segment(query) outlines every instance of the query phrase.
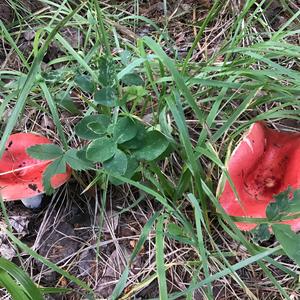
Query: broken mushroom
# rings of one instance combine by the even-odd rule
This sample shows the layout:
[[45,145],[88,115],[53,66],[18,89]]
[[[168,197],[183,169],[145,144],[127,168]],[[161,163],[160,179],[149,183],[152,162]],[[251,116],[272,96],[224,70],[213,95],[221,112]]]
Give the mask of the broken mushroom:
[[[41,144],[51,144],[51,141],[45,137],[31,133],[17,133],[10,136],[7,141],[5,151],[0,160],[0,192],[4,201],[21,200],[26,207],[35,208],[39,207],[42,199],[42,195],[44,191],[42,178],[45,170],[52,160],[38,160],[29,156],[26,151],[26,149],[34,145]],[[66,182],[70,177],[71,173],[71,169],[68,165],[66,172],[62,174],[56,174],[51,179],[51,184],[53,188],[57,188]]]
[[[257,122],[251,126],[246,135],[233,152],[228,164],[228,171],[237,193],[237,198],[227,179],[225,186],[219,200],[226,213],[233,216],[256,218],[265,218],[267,205],[273,200],[274,195],[284,191],[289,187],[296,189],[300,187],[300,133],[290,133],[277,131],[269,128],[262,122]],[[236,225],[242,230],[250,230],[256,227],[257,224],[237,222]],[[284,223],[290,224],[292,229],[297,232],[300,228],[300,218],[292,220],[286,221]]]

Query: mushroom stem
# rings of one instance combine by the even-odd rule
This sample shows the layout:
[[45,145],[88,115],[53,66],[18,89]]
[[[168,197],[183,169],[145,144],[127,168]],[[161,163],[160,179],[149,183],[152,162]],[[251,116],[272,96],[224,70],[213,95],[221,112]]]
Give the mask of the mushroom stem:
[[32,197],[21,199],[22,203],[28,208],[34,209],[35,208],[39,208],[41,204],[42,200],[42,198],[43,194],[38,194],[40,195],[37,195],[33,197]]

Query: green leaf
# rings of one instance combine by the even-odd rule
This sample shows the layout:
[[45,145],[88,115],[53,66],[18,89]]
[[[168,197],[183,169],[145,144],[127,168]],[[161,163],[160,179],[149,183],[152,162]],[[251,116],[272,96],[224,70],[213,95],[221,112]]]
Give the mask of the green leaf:
[[185,228],[181,227],[178,225],[174,223],[169,223],[167,227],[168,232],[168,236],[169,236],[175,240],[179,241],[179,242],[188,244],[192,245],[196,245],[195,244],[192,238],[189,233],[189,232],[186,231]]
[[52,162],[50,163],[46,169],[43,174],[43,180],[44,192],[48,195],[50,195],[54,190],[51,184],[51,179],[54,175],[58,174],[62,174],[66,172],[66,165],[64,157],[63,156],[56,159]]
[[87,149],[88,145],[84,146],[83,148],[79,150],[77,150],[77,154],[76,155],[81,159],[85,161],[88,161],[86,154]]
[[136,99],[140,99],[148,94],[147,90],[142,86],[127,86],[129,87],[124,87],[125,94],[126,98],[126,101],[131,101]]
[[145,136],[143,145],[139,148],[137,149],[133,152],[135,156],[138,160],[143,160],[150,161],[154,160],[160,156],[168,147],[169,143],[165,136],[158,131],[154,130],[153,131],[147,132],[146,136]]
[[93,164],[89,161],[78,156],[78,152],[82,150],[70,149],[64,154],[65,161],[72,169],[80,171],[80,170],[84,170],[89,169],[93,167]]
[[110,159],[104,162],[103,163],[104,168],[109,172],[113,174],[122,175],[124,175],[127,169],[128,161],[126,154],[122,151],[118,149],[117,149],[114,156]]
[[108,125],[104,123],[96,122],[92,122],[87,125],[89,129],[96,133],[96,134],[103,135],[107,133],[108,133],[109,123]]
[[[127,163],[127,168],[125,174],[123,176],[129,179],[134,175],[137,170],[137,169],[139,165],[137,161],[134,157],[130,156],[131,157],[127,157],[128,162]],[[115,185],[120,185],[124,182],[122,181],[117,179],[113,177],[111,179],[110,177],[110,182]]]
[[104,87],[106,87],[114,85],[115,76],[115,72],[114,63],[113,61],[105,57],[101,57],[99,60],[98,65],[99,63],[99,71],[98,80],[100,84]]
[[289,205],[287,209],[287,212],[290,213],[296,213],[300,212],[300,189],[296,189],[298,190],[294,190],[292,194],[291,192],[289,195]]
[[138,161],[133,157],[131,155],[128,159],[128,163],[126,173],[125,171],[124,177],[128,178],[130,179],[135,173],[136,172],[139,165]]
[[132,56],[131,52],[127,50],[122,51],[119,55],[122,63],[122,64],[126,66],[130,63],[130,60]]
[[86,139],[95,139],[101,137],[105,132],[102,133],[102,131],[98,133],[91,129],[96,127],[95,123],[99,124],[97,129],[102,128],[108,128],[108,127],[110,123],[110,119],[108,116],[104,115],[100,114],[102,115],[92,115],[84,117],[75,127],[75,133],[80,137]]
[[49,85],[49,83],[53,84],[57,83],[62,80],[64,80],[65,76],[66,76],[66,72],[57,70],[49,71],[49,70],[45,72],[41,72],[41,76],[40,78],[38,77],[39,81],[40,80],[43,78]]
[[144,142],[147,132],[143,124],[139,122],[136,122],[135,125],[137,129],[137,132],[134,138],[128,141],[123,143],[122,146],[123,147],[127,149],[131,149],[132,150],[136,149],[141,148]]
[[72,114],[80,114],[80,111],[70,96],[71,95],[64,95],[64,92],[60,92],[62,93],[58,93],[55,97],[55,101],[59,104],[58,105],[66,110]]
[[167,227],[168,233],[174,236],[185,236],[185,237],[187,236],[185,232],[184,228],[181,227],[174,223],[169,223]]
[[174,223],[169,223],[167,228],[168,232],[167,235],[171,238],[182,243],[190,244],[191,245],[195,245],[192,238],[186,232],[183,227],[181,227]]
[[8,273],[1,269],[0,270],[0,287],[2,287],[6,288],[6,289],[11,296],[13,300],[32,300],[32,298],[27,295],[22,287],[20,287],[17,283]]
[[282,192],[275,196],[274,197],[275,202],[272,202],[267,206],[266,211],[266,215],[269,221],[276,221],[281,220],[285,215],[286,217],[289,213],[293,213],[300,212],[300,189],[293,192],[292,191],[290,187],[286,190],[286,191]]
[[143,80],[138,74],[134,73],[130,73],[125,75],[121,78],[121,80],[125,85],[130,86],[143,86],[145,84]]
[[[42,300],[43,298],[41,293],[37,286],[35,284],[25,272],[20,268],[13,263],[7,260],[2,257],[0,257],[0,270],[7,272],[11,277],[21,285],[23,289],[27,294],[31,296],[31,299]],[[3,278],[2,273],[0,276],[0,283]],[[22,291],[22,290],[18,284],[18,290]],[[19,298],[22,300],[27,298],[23,297],[25,298]]]
[[91,142],[87,148],[87,152],[86,154],[88,159],[95,162],[103,162],[107,160],[108,160],[114,156],[117,150],[117,145],[114,140],[111,139],[106,137],[102,137],[95,140]]
[[261,224],[255,228],[252,232],[254,236],[253,240],[257,242],[261,242],[269,240],[271,236],[270,229],[268,224]]
[[300,266],[300,235],[292,231],[290,225],[284,224],[276,224],[271,226],[277,240],[279,241],[287,255],[292,259]]
[[62,99],[58,102],[59,106],[60,106],[66,110],[70,113],[74,115],[76,115],[80,114],[80,110],[77,107],[73,101],[73,100],[65,98],[66,99]]
[[95,102],[104,106],[111,107],[115,106],[116,105],[117,97],[115,91],[115,89],[111,87],[103,87],[103,88],[95,93],[94,100]]
[[41,160],[51,160],[59,157],[63,155],[64,152],[63,151],[58,145],[50,144],[39,144],[30,147],[26,149],[26,152],[32,157]]
[[93,81],[90,76],[84,75],[77,75],[74,80],[74,81],[79,87],[82,91],[89,93],[93,93],[95,90],[95,85]]
[[296,189],[298,190],[294,190],[292,198],[290,204],[289,212],[299,212],[300,210],[300,189]]
[[114,128],[114,139],[118,142],[116,143],[121,144],[132,139],[136,136],[138,129],[136,124],[131,118],[127,117],[122,117],[124,118],[119,118]]

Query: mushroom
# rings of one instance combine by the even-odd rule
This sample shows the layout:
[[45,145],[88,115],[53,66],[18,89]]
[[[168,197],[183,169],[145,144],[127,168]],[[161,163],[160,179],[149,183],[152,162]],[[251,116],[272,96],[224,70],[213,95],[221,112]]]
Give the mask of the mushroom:
[[[238,197],[235,194],[227,179],[225,183],[224,189],[219,199],[220,203],[228,215],[234,216],[258,218],[265,218],[267,205],[273,200],[273,196],[284,191],[289,187],[296,189],[300,187],[300,133],[290,133],[277,131],[269,128],[262,122],[257,122],[252,125],[246,135],[238,145],[230,157],[228,165],[228,172],[236,190]],[[242,230],[248,231],[256,227],[256,224],[250,223],[237,222],[236,225]],[[300,218],[283,222],[290,224],[292,229],[297,232],[300,228]]]
[[[42,179],[44,171],[51,162],[51,160],[38,160],[31,157],[27,154],[26,149],[34,145],[41,144],[51,144],[51,142],[48,138],[32,133],[17,133],[10,136],[7,141],[4,153],[0,160],[0,192],[4,201],[21,200],[26,207],[33,208],[39,207],[41,202],[44,189],[43,186]],[[70,177],[71,173],[71,169],[68,165],[66,172],[62,174],[56,174],[51,179],[51,184],[53,188],[57,188],[66,182]]]

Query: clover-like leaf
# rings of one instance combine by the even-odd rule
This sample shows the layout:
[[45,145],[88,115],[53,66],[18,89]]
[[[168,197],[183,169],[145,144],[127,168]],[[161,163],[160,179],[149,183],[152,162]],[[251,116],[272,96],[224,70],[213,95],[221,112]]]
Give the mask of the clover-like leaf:
[[138,74],[134,73],[129,73],[125,75],[121,78],[121,80],[125,85],[130,86],[134,85],[135,86],[143,86],[145,84],[143,80]]
[[93,164],[89,161],[88,160],[78,156],[78,152],[82,150],[70,149],[64,154],[64,156],[65,160],[68,165],[70,165],[71,168],[78,171],[92,168]]
[[147,132],[143,124],[139,122],[135,122],[135,125],[137,129],[137,132],[135,136],[131,139],[123,143],[122,142],[122,147],[126,148],[127,149],[133,150],[141,148],[143,146],[147,133]]
[[44,192],[48,195],[50,195],[54,190],[51,184],[51,179],[54,175],[58,174],[62,174],[66,172],[66,163],[64,157],[65,156],[62,156],[56,159],[48,165],[45,171],[44,171],[42,179],[43,181]]
[[148,93],[146,89],[142,86],[128,86],[124,88],[125,94],[125,98],[124,98],[126,102],[129,101],[135,100],[136,102],[136,99],[142,100],[144,96],[146,96]]
[[[80,137],[86,139],[95,139],[101,137],[105,132],[104,128],[108,128],[108,127],[110,123],[110,118],[105,115],[102,114],[98,115],[92,115],[84,117],[75,127],[75,133]],[[96,128],[97,126],[97,130],[93,130]],[[103,130],[98,130],[101,128]]]
[[124,50],[119,54],[122,64],[126,66],[130,63],[132,55],[130,51],[126,50]]
[[190,234],[182,227],[174,223],[169,223],[167,227],[167,235],[175,240],[176,240],[182,243],[192,244],[192,240]]
[[292,231],[290,225],[284,224],[275,224],[271,226],[277,240],[279,241],[287,255],[292,259],[300,266],[300,235]]
[[113,174],[122,175],[124,175],[127,169],[128,161],[126,154],[122,151],[118,149],[117,149],[114,156],[110,159],[104,162],[103,165],[105,169],[109,172]]
[[157,158],[166,151],[169,145],[169,143],[165,136],[157,130],[152,130],[154,131],[147,132],[147,133],[144,139],[143,145],[139,148],[133,151],[133,152],[135,156],[138,160],[142,160],[151,161],[156,159]]
[[[137,161],[134,157],[130,156],[131,157],[127,157],[128,162],[127,163],[127,167],[126,171],[123,176],[124,177],[130,179],[136,172],[139,165]],[[116,186],[120,185],[124,182],[120,180],[113,177],[111,179],[110,177],[110,182]]]
[[108,129],[110,124],[105,122],[100,122],[96,121],[98,122],[92,122],[87,125],[89,129],[96,133],[96,134],[103,135],[106,133],[108,133]]
[[66,110],[72,114],[80,115],[80,111],[69,94],[66,95],[62,92],[61,92],[56,95],[55,100],[58,104],[58,105]]
[[274,202],[270,202],[266,209],[266,215],[269,221],[276,221],[280,220],[291,213],[295,213],[300,212],[300,191],[299,189],[292,192],[292,189],[289,187],[288,189],[274,196]]
[[104,87],[112,86],[114,85],[115,75],[115,71],[114,62],[110,59],[106,57],[101,57],[98,62],[99,68],[98,80],[100,84]]
[[136,124],[131,118],[127,117],[121,117],[123,118],[119,118],[114,128],[114,137],[118,144],[121,144],[132,139],[136,136],[138,129],[138,128]]
[[84,75],[77,75],[74,80],[77,85],[79,86],[82,91],[89,93],[93,93],[95,89],[95,84],[91,78],[90,76]]
[[117,103],[117,98],[115,90],[113,87],[103,87],[103,88],[95,93],[94,100],[97,103],[104,106],[111,107],[115,106]]
[[90,160],[96,162],[103,162],[107,160],[108,160],[114,156],[117,150],[117,145],[113,139],[107,137],[103,137],[94,140],[88,145],[86,155],[88,160]]
[[260,225],[255,228],[255,229],[251,231],[253,233],[254,237],[254,241],[259,242],[259,241],[261,242],[269,240],[271,236],[270,229],[268,224],[260,224]]
[[26,152],[32,157],[41,160],[51,160],[59,157],[63,155],[64,152],[63,151],[58,145],[52,144],[39,144],[30,147],[26,149]]

